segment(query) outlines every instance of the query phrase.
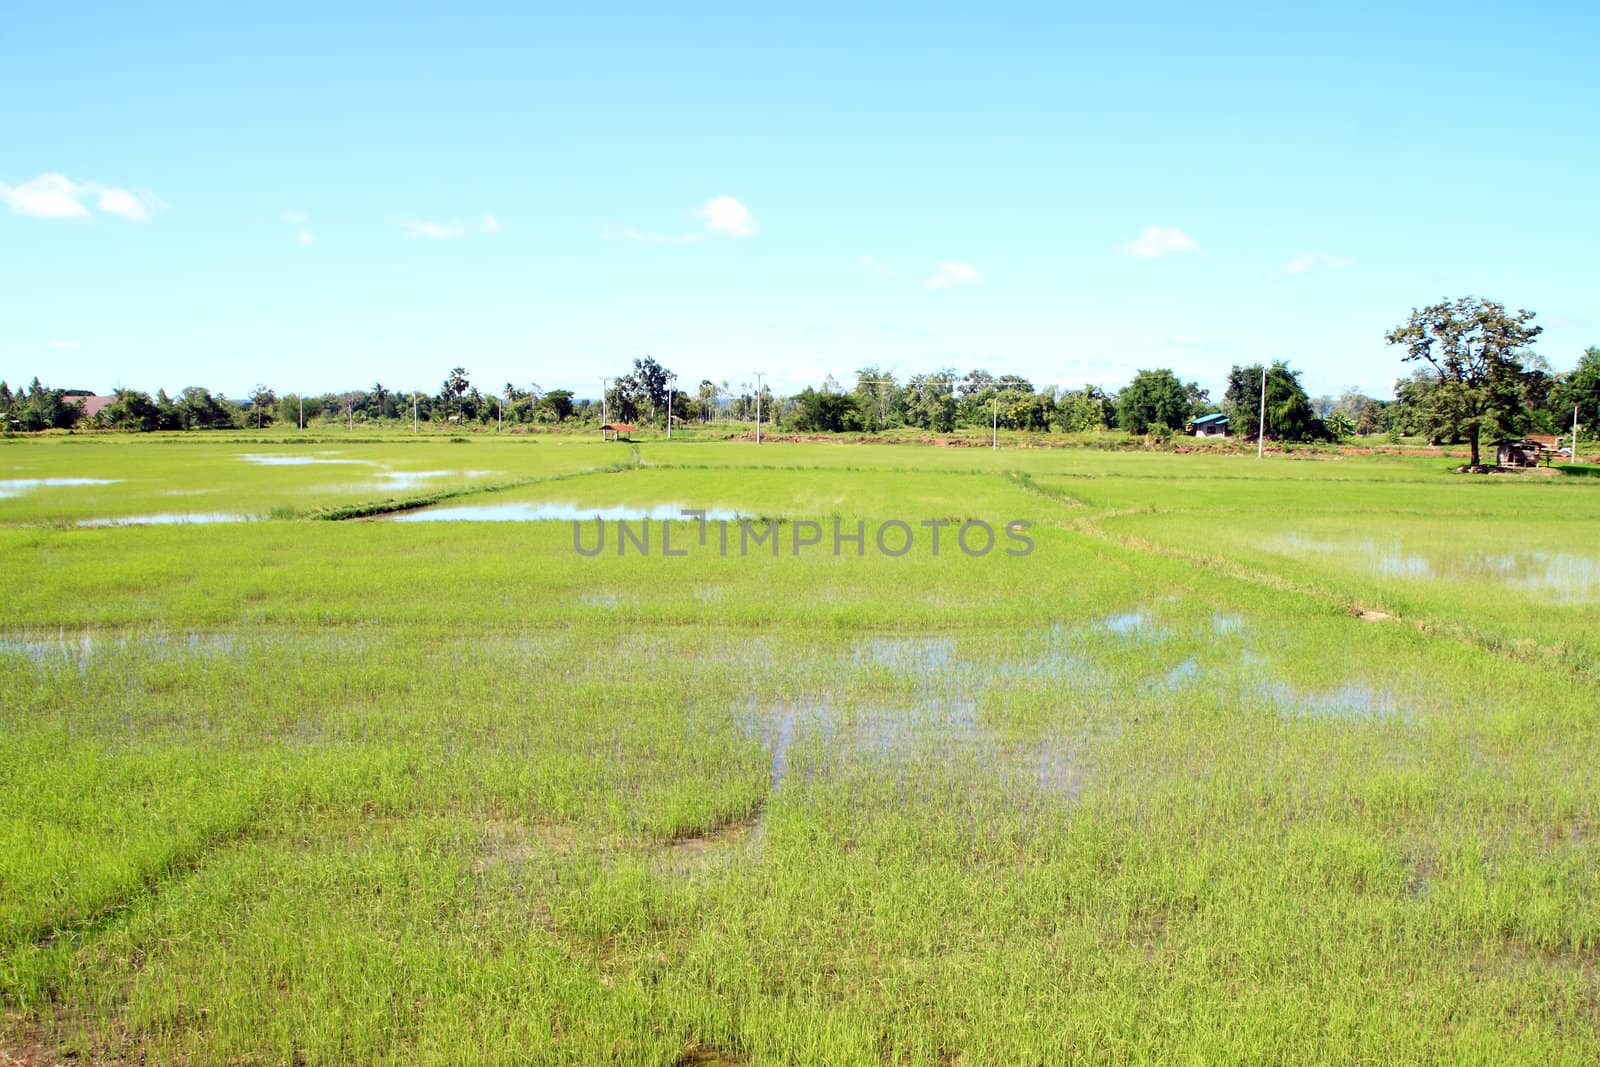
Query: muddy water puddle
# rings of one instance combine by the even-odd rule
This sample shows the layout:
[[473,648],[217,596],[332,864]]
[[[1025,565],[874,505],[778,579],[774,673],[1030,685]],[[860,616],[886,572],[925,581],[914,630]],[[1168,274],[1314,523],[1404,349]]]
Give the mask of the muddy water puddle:
[[724,868],[757,856],[764,845],[766,830],[764,814],[759,811],[702,832],[681,835],[653,849],[652,865],[658,872],[683,876]]

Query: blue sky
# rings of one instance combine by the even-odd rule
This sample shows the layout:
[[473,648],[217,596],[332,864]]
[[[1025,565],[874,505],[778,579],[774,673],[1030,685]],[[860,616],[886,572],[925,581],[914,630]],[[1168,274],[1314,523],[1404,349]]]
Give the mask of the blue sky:
[[1540,351],[1560,370],[1600,338],[1600,79],[1594,74],[1600,19],[1594,4],[1065,5],[896,8],[813,4],[779,15],[754,5],[535,9],[521,5],[276,5],[238,14],[210,6],[30,5],[9,11],[0,30],[0,377],[87,388],[207,386],[240,396],[259,381],[285,392],[384,384],[431,389],[458,363],[488,392],[509,380],[594,393],[596,380],[648,352],[687,379],[744,380],[759,369],[786,390],[876,362],[902,375],[946,367],[1025,373],[1038,383],[1121,385],[1137,368],[1167,366],[1218,390],[1230,363],[1287,357],[1314,394],[1356,385],[1386,397],[1402,367],[1381,336],[1415,305],[1470,292],[1540,312]]

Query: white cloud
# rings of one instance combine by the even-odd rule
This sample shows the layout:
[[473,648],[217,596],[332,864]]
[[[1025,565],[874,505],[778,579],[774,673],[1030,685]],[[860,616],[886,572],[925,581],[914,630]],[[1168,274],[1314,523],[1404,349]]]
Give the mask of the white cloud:
[[46,346],[52,349],[76,349],[80,347],[79,342],[64,340],[50,340]]
[[425,238],[439,240],[449,240],[463,237],[466,231],[458,224],[446,224],[427,221],[400,220],[398,224],[407,231],[408,236],[415,238]]
[[94,190],[99,198],[98,209],[134,221],[143,221],[149,219],[149,209],[139,197],[127,190],[111,188],[98,188]]
[[926,283],[927,287],[933,289],[947,289],[959,284],[975,284],[982,281],[982,275],[969,263],[941,263]]
[[1306,253],[1300,252],[1291,257],[1282,269],[1284,274],[1301,274],[1316,268],[1338,269],[1353,265],[1353,260],[1345,257],[1327,255],[1322,253]]
[[871,255],[862,255],[857,258],[858,265],[872,273],[886,276],[892,273],[888,267]]
[[42,219],[80,219],[90,216],[89,200],[97,210],[135,221],[147,221],[153,208],[160,206],[159,200],[153,196],[91,182],[76,182],[59,173],[44,173],[16,187],[0,182],[0,198],[14,213]]
[[1117,251],[1125,255],[1141,258],[1159,258],[1172,253],[1198,251],[1200,247],[1195,240],[1177,228],[1154,226],[1149,226],[1135,239],[1125,244],[1117,246]]
[[314,242],[314,238],[312,234],[308,229],[303,228],[299,230],[296,240],[299,245],[306,246],[311,246]]
[[[703,221],[703,230],[694,232],[668,233],[638,229],[632,226],[615,224],[604,227],[601,233],[602,239],[662,244],[686,244],[701,241],[709,234],[720,234],[737,237],[750,237],[759,231],[759,225],[754,215],[746,205],[731,196],[721,195],[712,198],[691,212]],[[493,217],[485,216],[485,224],[494,222]]]
[[458,239],[474,234],[492,235],[499,232],[503,227],[493,215],[484,214],[477,224],[469,224],[454,220],[447,222],[399,219],[392,222],[404,229],[409,237],[437,240],[451,240]]
[[14,213],[40,218],[80,218],[88,215],[88,210],[81,201],[83,193],[76,184],[62,175],[46,173],[20,186],[10,186],[0,183],[0,196]]
[[727,194],[711,198],[693,213],[705,221],[705,228],[712,232],[738,237],[752,236],[758,231],[759,226],[753,214],[745,204]]
[[281,217],[283,221],[293,224],[302,224],[308,221],[308,216],[304,212],[286,210],[281,213]]

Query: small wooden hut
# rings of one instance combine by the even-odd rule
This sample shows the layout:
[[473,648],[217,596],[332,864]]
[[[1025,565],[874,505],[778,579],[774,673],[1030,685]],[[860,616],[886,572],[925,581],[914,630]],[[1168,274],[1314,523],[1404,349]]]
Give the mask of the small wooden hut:
[[1539,442],[1529,439],[1515,439],[1503,438],[1495,442],[1496,452],[1496,465],[1503,467],[1538,467],[1542,449]]

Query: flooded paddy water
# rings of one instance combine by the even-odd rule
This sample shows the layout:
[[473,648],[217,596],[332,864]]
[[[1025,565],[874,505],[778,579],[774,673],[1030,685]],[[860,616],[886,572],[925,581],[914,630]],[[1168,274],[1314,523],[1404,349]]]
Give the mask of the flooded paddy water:
[[235,513],[209,512],[173,512],[151,514],[96,518],[80,520],[77,524],[82,527],[106,527],[234,523],[254,521],[255,516]]
[[[623,506],[593,507],[568,503],[523,501],[525,502],[439,505],[393,515],[390,521],[406,523],[423,522],[572,522],[578,523],[659,521],[698,522],[697,517],[686,514],[687,506],[675,504],[661,504],[645,507]],[[707,522],[736,522],[740,517],[736,512],[720,509],[702,509]],[[593,538],[593,530],[587,530],[585,535]]]
[[1340,541],[1291,533],[1265,545],[1269,550],[1291,556],[1323,556],[1384,579],[1435,580],[1465,583],[1492,583],[1527,592],[1557,604],[1581,604],[1600,601],[1600,556],[1543,548],[1490,551],[1455,550],[1447,552],[1408,549],[1399,542],[1364,539]]
[[117,484],[118,479],[57,477],[48,478],[0,479],[0,498],[14,497],[42,488],[97,486]]

